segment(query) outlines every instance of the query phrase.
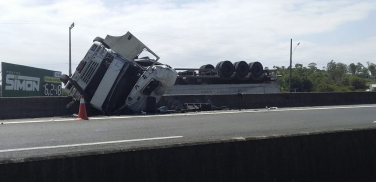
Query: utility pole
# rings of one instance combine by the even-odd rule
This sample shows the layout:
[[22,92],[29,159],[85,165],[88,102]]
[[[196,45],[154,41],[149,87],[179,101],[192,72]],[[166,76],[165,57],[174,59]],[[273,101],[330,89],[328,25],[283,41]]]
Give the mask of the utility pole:
[[71,30],[74,26],[74,21],[69,28],[69,76],[72,76],[71,65]]
[[[289,75],[289,89],[290,91],[288,92],[291,92],[291,88],[292,72],[292,56],[294,52],[298,45],[299,47],[300,43],[299,41],[298,43],[292,52],[292,40],[291,38],[290,49],[290,68],[289,72],[290,70]],[[296,93],[296,90],[295,91]]]
[[290,61],[289,76],[289,92],[291,92],[291,86],[292,72],[292,40],[291,38],[290,49]]

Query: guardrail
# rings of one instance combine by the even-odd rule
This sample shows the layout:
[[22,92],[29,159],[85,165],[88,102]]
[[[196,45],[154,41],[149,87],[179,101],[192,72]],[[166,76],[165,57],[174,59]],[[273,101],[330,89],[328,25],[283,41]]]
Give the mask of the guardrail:
[[[164,96],[156,106],[166,106],[170,109],[183,109],[185,103],[209,103],[215,107],[225,106],[231,109],[246,109],[272,107],[290,107],[313,106],[341,105],[362,104],[376,104],[376,92],[346,92],[342,93],[288,93],[266,94],[240,94],[216,95],[174,95]],[[48,117],[70,115],[78,112],[78,102],[68,109],[65,106],[72,100],[67,97],[22,97],[20,98],[0,98],[0,119],[32,118],[41,117]],[[90,107],[88,107],[88,114],[91,116]]]

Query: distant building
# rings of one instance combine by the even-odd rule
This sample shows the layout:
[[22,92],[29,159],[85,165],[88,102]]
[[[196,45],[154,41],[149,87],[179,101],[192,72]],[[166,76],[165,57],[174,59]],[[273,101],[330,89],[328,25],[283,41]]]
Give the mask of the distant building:
[[370,89],[368,90],[372,91],[376,91],[376,83],[372,83],[374,84],[370,84]]

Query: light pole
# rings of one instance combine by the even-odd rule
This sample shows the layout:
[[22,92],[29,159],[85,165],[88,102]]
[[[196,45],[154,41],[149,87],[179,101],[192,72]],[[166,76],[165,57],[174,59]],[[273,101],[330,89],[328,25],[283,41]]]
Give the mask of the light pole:
[[[293,55],[292,46],[292,40],[291,38],[290,49],[290,63],[289,78],[289,92],[291,92],[291,86],[292,72],[292,53]],[[296,47],[301,44],[299,43],[301,42],[299,42],[294,49],[295,52]]]
[[74,26],[74,21],[69,28],[69,76],[72,76],[71,67],[71,30]]

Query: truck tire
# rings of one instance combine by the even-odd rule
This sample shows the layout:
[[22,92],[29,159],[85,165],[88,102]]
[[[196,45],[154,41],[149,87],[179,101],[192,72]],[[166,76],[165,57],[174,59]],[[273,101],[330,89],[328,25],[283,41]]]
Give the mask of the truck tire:
[[205,65],[204,65],[203,69],[215,69],[215,67],[213,65],[209,64]]
[[264,72],[262,64],[259,62],[252,62],[250,63],[249,64],[249,69],[252,74],[253,77],[256,78],[257,78],[263,75]]
[[105,47],[109,49],[111,48],[105,43],[103,38],[99,37],[97,37],[92,41],[95,42],[95,41],[99,42]]
[[248,63],[247,63],[244,61],[234,62],[234,67],[236,74],[237,79],[243,79],[247,76],[249,72],[249,68]]
[[[203,65],[199,68],[202,69],[215,69],[215,67],[214,66],[210,64],[205,64],[207,65]],[[211,75],[212,71],[199,71],[199,75]]]
[[220,61],[222,62],[218,62],[215,68],[218,69],[219,69],[220,64],[224,61]]
[[235,70],[233,64],[229,61],[225,60],[227,61],[222,61],[218,63],[216,69],[218,69],[221,74],[220,74],[222,78],[227,79],[229,79],[233,74]]
[[64,83],[65,86],[69,80],[69,77],[65,74],[64,74],[60,76],[60,80]]

